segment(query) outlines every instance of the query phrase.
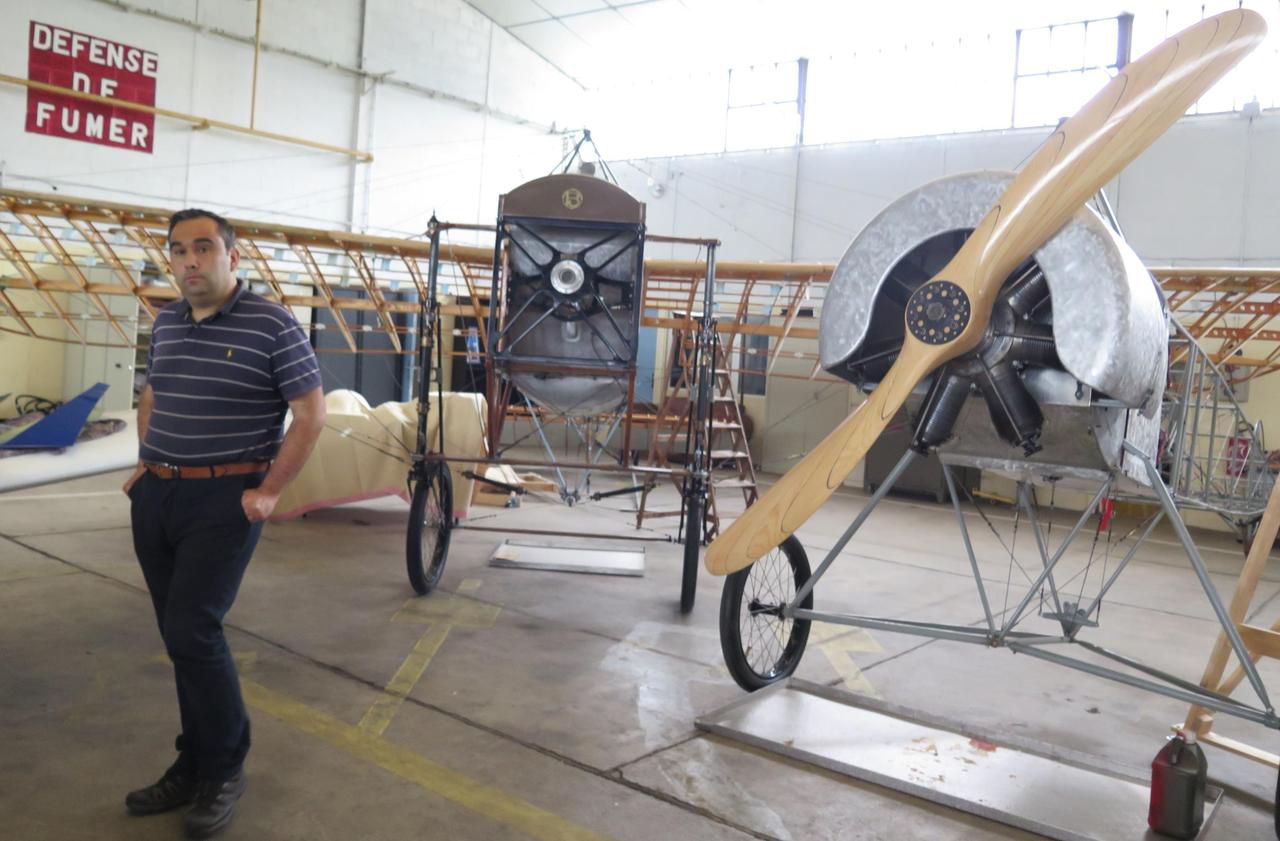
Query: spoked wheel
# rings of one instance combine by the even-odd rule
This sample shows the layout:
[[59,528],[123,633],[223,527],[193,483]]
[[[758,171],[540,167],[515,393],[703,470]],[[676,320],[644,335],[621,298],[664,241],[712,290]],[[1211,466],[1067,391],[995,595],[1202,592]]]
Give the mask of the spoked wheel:
[[406,549],[407,570],[412,587],[420,595],[426,595],[436,587],[444,570],[451,535],[453,503],[450,471],[446,468],[438,465],[428,467],[425,476],[416,483],[412,497]]
[[[806,647],[811,621],[786,618],[782,615],[781,608],[790,603],[811,574],[807,556],[798,539],[793,535],[751,565],[734,573],[727,578],[723,589],[720,613],[720,639],[726,664],[734,680],[745,690],[754,691],[790,676],[797,667]],[[798,606],[812,609],[813,596],[811,591]]]
[[684,543],[680,608],[682,614],[690,614],[695,601],[699,561],[699,552],[702,539],[704,514],[704,498],[700,493],[690,492],[686,502]]

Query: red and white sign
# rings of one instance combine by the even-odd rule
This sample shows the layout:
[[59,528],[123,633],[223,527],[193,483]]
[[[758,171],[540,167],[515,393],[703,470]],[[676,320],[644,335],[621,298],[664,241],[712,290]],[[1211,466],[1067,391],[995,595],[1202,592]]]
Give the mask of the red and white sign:
[[[31,20],[28,76],[31,80],[117,100],[154,106],[158,71],[158,55],[153,52]],[[150,153],[153,149],[155,116],[151,113],[28,88],[26,131]]]

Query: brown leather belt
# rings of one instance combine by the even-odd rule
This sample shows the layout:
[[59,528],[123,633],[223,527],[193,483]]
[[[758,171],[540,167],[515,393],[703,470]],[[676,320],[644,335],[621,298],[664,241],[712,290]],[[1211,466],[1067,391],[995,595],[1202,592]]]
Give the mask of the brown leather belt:
[[149,472],[163,479],[205,479],[265,472],[270,468],[270,462],[249,462],[241,463],[200,466],[188,466],[154,463],[144,463],[144,468]]

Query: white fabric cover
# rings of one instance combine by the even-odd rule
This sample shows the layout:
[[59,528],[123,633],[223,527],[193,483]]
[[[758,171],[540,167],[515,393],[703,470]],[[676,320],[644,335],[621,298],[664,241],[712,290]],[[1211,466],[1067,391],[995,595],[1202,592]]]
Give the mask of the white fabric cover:
[[[418,403],[386,402],[372,409],[360,394],[347,390],[335,390],[326,395],[327,422],[313,453],[298,476],[287,486],[277,505],[272,521],[289,519],[313,510],[393,494],[408,500],[407,473],[416,438]],[[485,434],[486,402],[483,395],[472,393],[444,393],[445,449],[449,458],[486,457]],[[455,516],[467,516],[474,481],[460,475],[472,465],[451,462]],[[436,393],[432,391],[428,416],[429,451],[438,450],[438,425],[442,416]]]

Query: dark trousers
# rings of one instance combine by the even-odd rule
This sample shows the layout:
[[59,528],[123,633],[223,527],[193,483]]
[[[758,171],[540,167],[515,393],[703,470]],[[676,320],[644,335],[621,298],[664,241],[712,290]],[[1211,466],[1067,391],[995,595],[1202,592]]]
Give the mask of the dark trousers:
[[221,782],[237,774],[250,746],[250,728],[233,659],[223,633],[222,619],[233,604],[246,568],[261,533],[263,523],[249,524],[241,505],[242,492],[261,483],[263,474],[202,479],[163,479],[145,472],[130,490],[132,527],[135,550],[148,587],[163,640],[174,667],[182,730],[177,739],[178,759],[176,765],[203,780]]

